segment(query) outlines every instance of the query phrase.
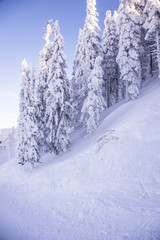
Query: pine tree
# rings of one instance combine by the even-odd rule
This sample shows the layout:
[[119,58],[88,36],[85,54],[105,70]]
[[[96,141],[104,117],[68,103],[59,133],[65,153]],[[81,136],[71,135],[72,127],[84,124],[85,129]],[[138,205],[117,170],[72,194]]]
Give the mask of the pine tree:
[[34,164],[35,163],[40,162],[39,146],[38,141],[39,136],[36,118],[36,113],[34,97],[33,92],[33,86],[35,79],[33,72],[33,68],[29,68],[27,63],[25,59],[22,63],[22,82],[20,96],[20,109],[18,125],[18,159],[19,163],[23,165],[27,162],[29,163],[32,168]]
[[78,84],[77,79],[77,78],[81,76],[81,74],[82,68],[80,71],[81,64],[80,66],[81,62],[82,58],[81,60],[83,45],[83,30],[81,29],[79,29],[79,34],[78,41],[75,52],[74,56],[73,69],[72,78],[72,82],[73,88],[77,89]]
[[146,15],[146,20],[144,24],[144,28],[145,28],[147,32],[145,38],[151,43],[151,47],[150,48],[152,52],[152,59],[155,59],[156,61],[156,66],[158,69],[158,74],[160,79],[160,4],[159,0],[149,0],[151,1],[147,1],[146,8],[145,6],[144,12]]
[[118,101],[119,97],[118,96],[118,88],[119,90],[118,84],[119,74],[118,65],[116,61],[116,59],[118,52],[118,48],[119,36],[118,36],[116,23],[117,17],[117,12],[115,11],[113,16],[111,15],[111,11],[107,11],[106,13],[106,17],[104,22],[105,26],[103,34],[103,60],[104,80],[105,85],[104,90],[104,95],[107,103],[107,107],[109,107]]
[[34,163],[36,163],[40,162],[40,145],[39,143],[41,139],[40,140],[40,135],[38,127],[38,124],[36,116],[36,112],[35,95],[35,86],[36,82],[35,73],[33,66],[31,65],[29,69],[29,78],[28,85],[29,93],[27,109],[28,109],[27,120],[27,139],[28,153],[28,157],[31,167],[33,167]]
[[[83,125],[81,114],[82,114],[82,108],[86,99],[88,95],[89,90],[88,85],[89,80],[92,69],[94,68],[95,60],[97,57],[102,55],[101,41],[99,33],[100,29],[98,25],[98,20],[97,18],[98,14],[96,10],[96,0],[87,0],[87,14],[83,30],[83,34],[82,35],[82,31],[79,36],[78,49],[80,49],[80,54],[78,54],[78,59],[75,59],[74,63],[78,63],[79,66],[75,67],[77,69],[73,73],[74,78],[75,82],[75,86],[73,86],[73,91],[74,96],[73,99],[77,99],[76,100],[75,104],[78,105],[75,118],[76,120],[76,127],[82,127]],[[74,57],[77,58],[77,55]],[[75,88],[76,90],[75,92],[74,90]]]
[[72,75],[72,79],[71,84],[72,82],[72,92],[71,103],[72,107],[71,116],[72,121],[71,123],[71,127],[75,128],[79,126],[79,118],[78,116],[81,110],[81,107],[83,106],[80,106],[79,101],[81,97],[81,90],[82,86],[81,84],[83,77],[83,73],[84,67],[83,69],[84,54],[82,53],[83,49],[83,30],[81,29],[79,29],[79,34],[78,41],[75,52],[74,56],[73,69]]
[[95,62],[94,69],[92,69],[91,73],[88,79],[88,93],[83,105],[82,110],[81,120],[84,124],[84,128],[85,127],[88,134],[92,134],[97,128],[99,124],[100,114],[105,108],[106,107],[106,103],[103,97],[102,91],[103,77],[102,63],[102,59],[101,57],[97,57]]
[[140,53],[141,31],[141,17],[135,7],[135,1],[127,0],[122,0],[119,9],[118,13],[119,17],[120,37],[119,46],[119,50],[117,58],[117,62],[119,66],[121,75],[120,77],[121,83],[122,86],[124,81],[125,84],[126,100],[127,102],[131,96],[132,99],[137,99],[139,96],[141,85],[141,72]]
[[55,152],[57,154],[63,152],[69,148],[69,140],[68,133],[69,117],[70,103],[69,105],[70,95],[70,85],[66,75],[65,69],[66,67],[66,62],[64,52],[64,41],[62,36],[60,32],[58,21],[56,21],[53,28],[53,53],[50,61],[48,79],[48,88],[46,92],[46,113],[45,118],[47,134],[47,143],[51,152]]
[[33,65],[31,64],[29,68],[29,77],[31,82],[30,83],[30,93],[32,94],[31,99],[31,100],[35,106],[36,103],[36,86],[37,88],[36,83],[36,79],[37,81],[36,76],[36,71]]
[[48,80],[50,61],[51,59],[54,51],[53,46],[53,40],[52,42],[53,36],[53,21],[49,20],[46,27],[44,30],[43,38],[45,39],[46,43],[40,53],[40,66],[39,71],[36,82],[36,90],[35,94],[36,98],[36,108],[37,108],[36,112],[36,116],[38,124],[39,131],[41,136],[41,139],[40,144],[44,151],[48,151],[46,144],[46,125],[45,121],[46,103],[46,93],[48,86]]
[[145,17],[143,13],[144,9],[146,5],[147,0],[136,0],[131,2],[135,5],[134,6],[136,11],[139,15],[141,20],[139,22],[139,29],[141,33],[141,41],[139,41],[139,57],[141,68],[141,76],[140,89],[142,88],[142,84],[147,78],[148,80],[149,70],[149,60],[150,62],[148,55],[149,57],[149,49],[148,42],[145,41],[145,31],[143,27],[144,21],[145,21]]
[[22,81],[20,95],[19,110],[19,114],[17,132],[17,150],[18,148],[17,154],[18,162],[23,165],[27,160],[26,155],[26,150],[27,146],[26,145],[27,141],[26,128],[26,119],[27,111],[26,104],[26,100],[25,96],[27,85],[29,71],[28,69],[28,65],[25,59],[24,59],[22,63]]
[[87,0],[87,14],[83,31],[84,39],[83,38],[85,57],[85,62],[84,64],[86,68],[86,70],[90,71],[94,68],[95,60],[98,57],[96,56],[101,56],[102,52],[101,44],[100,43],[101,41],[99,32],[100,30],[97,17],[99,14],[97,13],[96,4],[96,0]]

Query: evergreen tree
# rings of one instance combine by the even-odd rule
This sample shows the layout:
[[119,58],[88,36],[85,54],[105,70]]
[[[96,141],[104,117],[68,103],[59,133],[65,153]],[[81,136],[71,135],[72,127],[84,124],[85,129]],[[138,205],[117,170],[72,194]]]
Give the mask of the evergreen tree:
[[152,57],[153,61],[155,58],[156,62],[156,66],[158,69],[158,74],[160,79],[160,4],[159,0],[149,0],[151,1],[147,1],[146,8],[145,6],[144,12],[146,15],[146,20],[144,24],[144,28],[145,28],[147,32],[145,38],[151,43],[151,47],[150,48],[152,51]]
[[23,165],[27,160],[26,155],[27,148],[26,143],[27,143],[26,126],[26,118],[27,114],[26,101],[26,92],[28,77],[29,74],[28,65],[25,59],[24,59],[22,63],[22,80],[20,93],[19,112],[18,124],[17,131],[17,150],[18,148],[17,154],[18,162]]
[[22,63],[22,82],[20,96],[20,109],[18,125],[18,159],[19,163],[23,165],[27,162],[29,163],[31,167],[32,167],[36,161],[36,163],[40,161],[39,147],[38,140],[39,135],[37,126],[35,105],[33,91],[33,83],[35,78],[33,74],[33,69],[29,69],[29,68],[27,63],[25,59]]
[[[98,20],[97,18],[98,14],[96,10],[96,0],[87,0],[87,14],[83,30],[83,34],[82,35],[82,31],[79,36],[78,49],[80,49],[80,54],[78,54],[78,59],[75,59],[74,63],[78,63],[79,66],[76,67],[76,71],[73,72],[75,83],[73,83],[73,92],[75,101],[76,101],[75,104],[78,105],[75,118],[76,120],[76,127],[80,127],[83,126],[83,122],[81,120],[82,108],[86,99],[88,95],[89,90],[88,85],[91,72],[94,67],[95,61],[97,57],[102,55],[101,41],[99,33],[100,29],[98,25]],[[77,55],[74,57],[77,58]],[[75,88],[76,90],[75,92],[74,90]]]
[[103,34],[103,62],[104,78],[105,86],[104,91],[104,95],[106,99],[107,105],[107,107],[109,107],[118,101],[118,82],[119,76],[118,65],[116,61],[116,59],[118,52],[118,48],[119,36],[118,36],[116,23],[117,17],[117,13],[115,10],[114,15],[115,16],[111,16],[111,11],[107,11],[106,13],[106,17],[104,22],[105,26]]
[[145,17],[143,12],[146,5],[147,0],[136,0],[133,2],[137,13],[138,13],[141,19],[141,21],[139,21],[139,27],[141,34],[141,41],[139,41],[139,56],[141,68],[141,76],[140,89],[142,88],[142,84],[148,77],[150,70],[149,71],[150,58],[149,60],[150,50],[149,45],[147,41],[145,41],[145,31],[143,27],[144,21],[145,21]]
[[130,97],[133,99],[137,99],[139,96],[139,94],[141,86],[141,72],[140,53],[141,31],[141,17],[135,7],[135,1],[129,0],[121,0],[121,1],[118,13],[119,17],[120,37],[119,46],[119,50],[117,58],[117,61],[120,69],[121,77],[120,75],[121,84],[122,86],[125,82],[126,101],[128,101]]
[[43,38],[45,39],[46,43],[40,53],[40,67],[36,83],[36,90],[35,94],[36,98],[36,105],[37,109],[36,112],[36,116],[38,124],[39,131],[41,136],[41,140],[40,142],[41,146],[45,151],[47,150],[46,141],[46,125],[45,121],[46,105],[46,93],[48,86],[48,80],[50,61],[51,59],[54,51],[53,46],[53,41],[51,41],[53,38],[53,22],[51,19],[47,24],[46,28],[44,30]]
[[81,29],[79,29],[79,34],[78,41],[75,52],[74,57],[73,67],[72,78],[72,82],[71,80],[72,86],[72,94],[71,103],[72,107],[71,116],[72,121],[71,123],[71,127],[78,127],[79,125],[79,118],[78,116],[81,110],[81,107],[83,106],[80,106],[79,101],[82,96],[80,95],[82,94],[81,91],[82,87],[81,83],[83,78],[83,68],[84,54],[82,53],[83,49],[83,30]]
[[92,69],[91,73],[88,79],[88,91],[87,96],[84,102],[82,109],[81,121],[84,123],[84,127],[85,127],[88,134],[92,134],[97,128],[99,124],[100,114],[105,108],[106,107],[106,103],[103,97],[102,91],[103,77],[102,63],[102,59],[101,57],[97,57],[95,63],[94,69]]
[[29,77],[31,81],[30,84],[30,94],[32,94],[31,99],[31,100],[34,106],[36,103],[36,86],[37,88],[36,83],[36,72],[34,66],[31,64],[29,68]]
[[38,127],[38,124],[36,116],[36,112],[35,95],[35,84],[36,79],[35,76],[35,72],[33,66],[31,65],[29,69],[28,90],[29,88],[28,95],[29,93],[28,99],[27,106],[26,106],[28,110],[27,119],[27,123],[26,121],[27,127],[27,137],[28,155],[28,160],[30,163],[31,167],[33,167],[34,163],[36,163],[40,162],[40,143],[39,145],[41,138],[40,140],[40,135]]
[[70,98],[70,85],[66,75],[65,69],[66,67],[66,62],[64,52],[64,43],[63,38],[60,32],[58,21],[56,21],[53,28],[53,53],[50,61],[48,79],[48,87],[46,93],[47,98],[46,99],[46,111],[45,120],[46,124],[47,136],[47,142],[49,149],[57,154],[63,152],[68,149],[69,145],[68,129],[69,121],[69,111],[70,106],[69,102]]
[[78,84],[77,79],[78,78],[80,77],[82,70],[82,69],[80,70],[81,65],[79,64],[81,64],[81,60],[83,45],[83,30],[81,29],[79,29],[79,34],[78,41],[75,52],[74,56],[73,69],[72,78],[72,82],[73,88],[77,89]]

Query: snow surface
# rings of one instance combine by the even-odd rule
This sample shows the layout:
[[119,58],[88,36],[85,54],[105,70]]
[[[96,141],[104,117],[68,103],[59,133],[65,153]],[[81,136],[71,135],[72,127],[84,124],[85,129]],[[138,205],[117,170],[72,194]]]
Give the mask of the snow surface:
[[4,164],[5,162],[9,160],[9,157],[7,152],[2,151],[2,153],[0,150],[0,165]]
[[72,140],[71,151],[59,157],[48,154],[43,157],[43,164],[36,167],[31,174],[27,167],[18,166],[15,160],[9,161],[0,166],[0,239],[9,240],[126,240],[156,240],[160,239],[160,96],[160,83],[158,79],[152,79],[152,81],[147,83],[143,90],[139,99],[125,104],[115,106],[108,111],[104,112],[103,116],[109,115],[102,122],[96,133],[90,138],[83,136],[81,132],[72,133]]

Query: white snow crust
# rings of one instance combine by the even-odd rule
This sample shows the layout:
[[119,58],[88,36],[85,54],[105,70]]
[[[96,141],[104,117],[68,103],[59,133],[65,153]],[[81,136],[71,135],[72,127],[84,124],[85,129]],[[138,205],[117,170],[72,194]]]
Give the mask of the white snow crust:
[[76,131],[71,134],[71,150],[59,157],[49,154],[43,156],[43,163],[34,168],[32,174],[27,167],[18,165],[15,159],[6,162],[0,161],[0,239],[9,240],[152,240],[156,240],[160,239],[160,83],[158,79],[153,79],[146,84],[139,99],[123,104],[123,102],[119,103],[103,113],[100,126],[92,137],[83,136],[81,132]]

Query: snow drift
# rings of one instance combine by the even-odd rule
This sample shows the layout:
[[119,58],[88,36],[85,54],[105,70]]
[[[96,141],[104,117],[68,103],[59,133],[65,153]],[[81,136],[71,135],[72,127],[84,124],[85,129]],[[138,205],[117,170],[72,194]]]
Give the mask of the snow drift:
[[26,167],[22,167],[17,164],[15,160],[9,161],[0,166],[0,238],[6,240],[105,240],[127,240],[138,239],[143,240],[160,239],[160,96],[160,83],[158,79],[152,79],[142,91],[140,99],[122,105],[118,107],[119,104],[109,109],[110,115],[107,109],[103,114],[104,118],[96,133],[90,139],[78,132],[72,133],[72,146],[70,151],[59,157],[49,154],[43,156],[43,163],[30,173]]

